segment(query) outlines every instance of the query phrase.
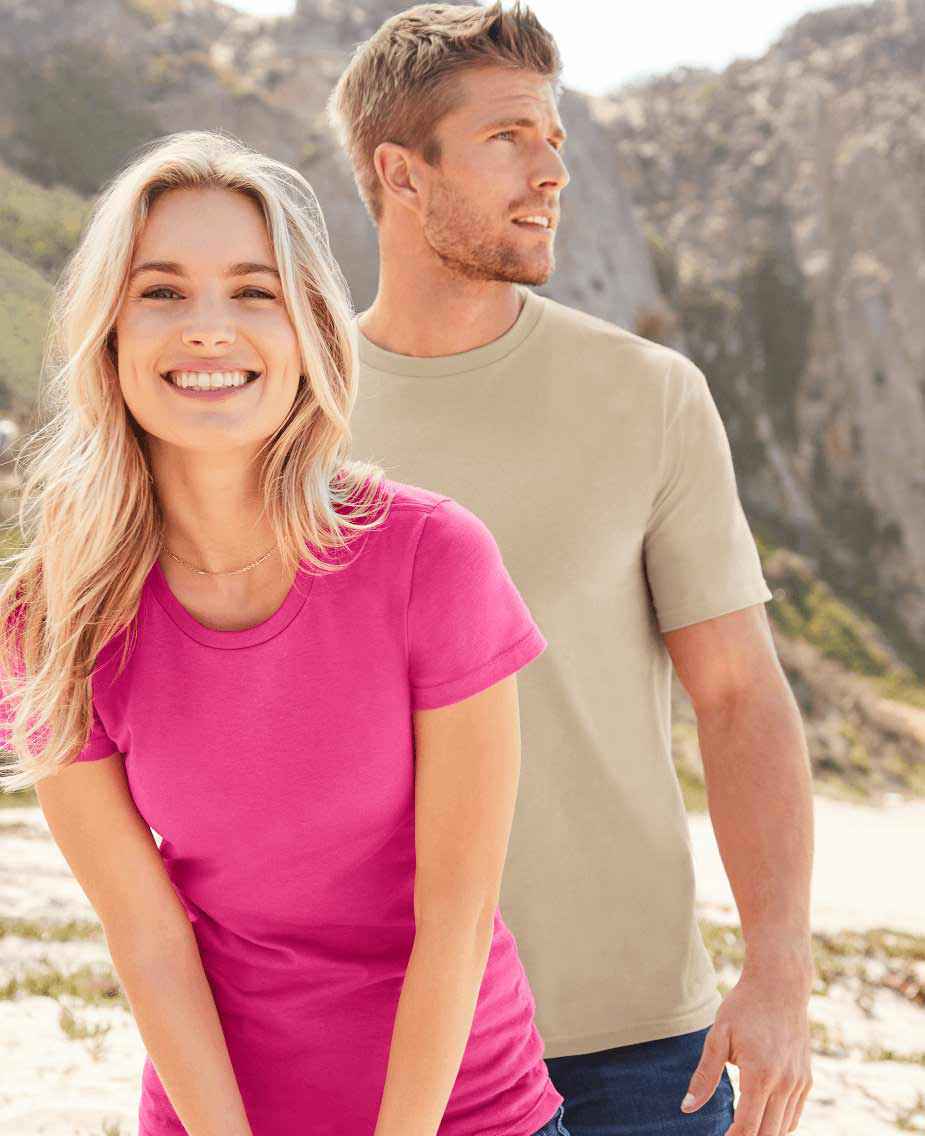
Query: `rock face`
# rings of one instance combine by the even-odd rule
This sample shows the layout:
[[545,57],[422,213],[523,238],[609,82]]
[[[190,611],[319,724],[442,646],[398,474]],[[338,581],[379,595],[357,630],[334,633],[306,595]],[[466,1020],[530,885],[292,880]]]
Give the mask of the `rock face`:
[[594,101],[594,114],[610,131],[625,179],[655,251],[661,283],[682,320],[689,352],[707,373],[733,438],[740,487],[750,515],[774,523],[782,540],[812,557],[825,578],[877,617],[920,666],[925,662],[925,88],[925,0],[881,1],[821,11],[802,18],[760,59],[737,61],[721,73],[684,68]]
[[[563,193],[556,272],[542,293],[684,350],[704,369],[728,429],[745,509],[770,538],[805,555],[816,574],[873,618],[910,662],[925,670],[925,214],[925,92],[925,0],[881,0],[804,16],[760,59],[738,61],[721,73],[684,69],[596,100],[566,90],[560,110],[570,136],[566,155],[571,181]],[[327,95],[356,45],[405,4],[388,0],[301,0],[293,16],[260,20],[210,0],[0,0],[0,192],[5,166],[42,187],[67,186],[88,200],[142,144],[177,129],[212,128],[230,133],[300,169],[317,192],[336,254],[359,310],[373,299],[377,277],[376,236],[323,112]],[[18,253],[2,235],[6,208],[0,194],[0,251]],[[7,323],[19,328],[35,325],[14,309]],[[0,281],[16,278],[15,266],[0,260]],[[7,372],[0,390],[19,390]]]
[[[0,0],[0,158],[42,183],[64,182],[89,196],[118,169],[135,146],[170,131],[193,128],[222,129],[298,168],[309,179],[320,201],[335,250],[359,309],[372,301],[377,278],[376,233],[359,200],[348,166],[323,117],[325,99],[356,45],[386,19],[408,5],[375,0],[303,0],[292,17],[260,19],[207,0]],[[658,306],[660,297],[652,260],[617,172],[605,130],[592,118],[586,98],[567,91],[563,105],[578,175],[563,195],[563,223],[557,239],[561,267],[543,292],[632,328],[640,314]]]

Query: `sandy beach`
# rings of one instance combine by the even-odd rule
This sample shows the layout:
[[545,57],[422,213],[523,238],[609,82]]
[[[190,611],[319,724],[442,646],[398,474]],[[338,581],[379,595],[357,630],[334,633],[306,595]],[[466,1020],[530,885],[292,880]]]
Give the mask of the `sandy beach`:
[[[52,840],[39,808],[0,809],[0,905],[5,933],[0,940],[0,974],[9,991],[0,1001],[0,1066],[5,1072],[0,1094],[0,1136],[134,1136],[144,1048],[130,1013],[123,1005],[101,1004],[61,979],[89,965],[91,974],[109,975],[111,965],[103,936],[42,939],[40,931],[76,920],[96,924],[95,915]],[[813,997],[809,1008],[815,1036],[814,1087],[798,1131],[805,1136],[884,1136],[901,1131],[925,1131],[925,1009],[922,1001],[884,985],[859,997],[859,987],[846,980]],[[921,902],[920,866],[925,858],[925,804],[894,802],[878,809],[816,799],[816,864],[813,898],[813,930],[835,933],[883,928],[925,935],[925,911]],[[735,908],[708,817],[694,813],[689,821],[697,874],[699,915],[714,924],[736,924]],[[720,980],[731,986],[738,976],[734,969],[719,967]],[[925,963],[918,963],[919,988],[925,988]],[[728,1067],[738,1090],[738,1070]]]

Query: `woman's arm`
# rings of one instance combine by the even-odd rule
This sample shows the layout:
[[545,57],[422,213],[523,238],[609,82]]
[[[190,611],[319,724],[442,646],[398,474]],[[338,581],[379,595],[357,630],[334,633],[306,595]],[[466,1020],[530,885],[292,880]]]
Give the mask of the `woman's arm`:
[[414,890],[415,940],[400,995],[392,1036],[385,1085],[374,1136],[436,1136],[463,1058],[488,957],[519,782],[521,753],[516,673],[481,692],[451,706],[414,712],[415,750],[415,834],[416,870]]
[[102,922],[113,964],[124,988],[142,1039],[172,1104],[189,1136],[252,1136],[234,1074],[211,989],[205,975],[191,924],[170,880],[151,831],[138,812],[128,788],[121,755],[115,754],[98,760],[74,763],[36,784],[36,794],[52,835]]

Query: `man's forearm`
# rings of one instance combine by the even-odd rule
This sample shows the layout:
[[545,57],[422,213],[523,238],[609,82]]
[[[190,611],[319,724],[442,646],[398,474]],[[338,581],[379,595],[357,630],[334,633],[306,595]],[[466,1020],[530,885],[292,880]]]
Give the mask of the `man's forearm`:
[[419,924],[399,998],[391,1042],[385,1084],[374,1136],[435,1136],[442,1119],[465,1052],[492,941],[493,917],[486,917],[478,923],[450,920],[427,925]]
[[747,692],[697,712],[698,730],[710,813],[718,845],[737,905],[746,947],[746,965],[771,967],[811,987],[812,965],[810,922],[810,889],[813,853],[813,820],[811,768],[799,709],[784,678],[765,690]]

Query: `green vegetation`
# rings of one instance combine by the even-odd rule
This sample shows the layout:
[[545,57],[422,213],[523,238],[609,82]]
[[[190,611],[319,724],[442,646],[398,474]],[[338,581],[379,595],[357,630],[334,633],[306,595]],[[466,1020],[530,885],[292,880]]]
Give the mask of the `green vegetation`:
[[801,271],[790,248],[784,253],[769,244],[756,249],[740,278],[738,291],[742,295],[746,326],[751,328],[757,342],[753,346],[759,374],[763,384],[766,404],[782,438],[794,444],[797,439],[796,400],[808,359],[813,310]]
[[825,583],[814,576],[803,560],[791,555],[772,558],[773,545],[756,532],[756,544],[768,578],[775,588],[775,600],[768,608],[769,615],[780,630],[786,634],[813,643],[825,657],[833,659],[848,671],[874,679],[874,688],[883,697],[903,701],[918,707],[925,707],[925,688],[911,669],[896,662],[883,644],[874,624],[837,597]]
[[0,385],[0,405],[5,411],[23,415],[34,403],[41,371],[42,351],[47,332],[52,288],[36,269],[0,247],[0,341],[4,349],[4,365]]
[[169,21],[181,6],[178,0],[123,0],[125,7],[139,15],[151,26],[160,25]]
[[679,280],[677,262],[673,251],[658,230],[649,223],[644,223],[643,229],[652,260],[660,292],[667,300],[673,300],[677,291]]
[[[45,942],[95,941],[103,939],[102,927],[98,920],[88,920],[70,919],[64,922],[53,923],[46,920],[25,919],[0,915],[0,940],[9,935]],[[5,825],[0,832],[9,833],[13,826]]]
[[76,244],[88,210],[88,203],[74,192],[62,186],[44,188],[0,164],[0,246],[14,257],[49,277],[57,273]]
[[13,793],[6,791],[0,791],[0,808],[38,807],[38,799],[33,786]]
[[706,789],[702,774],[685,763],[675,760],[675,767],[686,811],[692,813],[704,813],[708,811],[708,805]]
[[[834,984],[845,984],[851,986],[861,1010],[870,1010],[872,995],[887,988],[919,1007],[925,1007],[925,990],[921,976],[921,965],[925,960],[925,936],[884,928],[865,931],[843,931],[836,933],[812,932],[812,947],[815,971],[814,994],[827,995]],[[717,970],[725,968],[741,971],[745,956],[744,940],[739,928],[702,919],[699,923],[704,942]]]
[[43,967],[26,971],[23,976],[10,978],[0,984],[0,999],[11,1000],[19,996],[44,996],[58,1000],[64,996],[89,1004],[109,1007],[118,1006],[130,1012],[130,1006],[117,976],[110,966],[94,966],[87,964],[66,973],[46,960]]
[[[833,1057],[845,1057],[858,1052],[857,1045],[849,1045],[839,1036],[835,1035],[828,1025],[822,1022],[810,1020],[810,1032],[812,1049],[815,1054]],[[891,1061],[925,1066],[925,1051],[901,1052],[879,1044],[861,1046],[860,1055],[864,1061],[875,1062]]]
[[11,58],[7,60],[14,97],[7,114],[15,132],[5,144],[6,159],[27,176],[46,186],[64,184],[82,194],[92,194],[121,168],[139,145],[164,133],[155,115],[144,104],[132,63],[118,63],[103,50],[89,45],[75,44],[41,61]]
[[73,1040],[86,1040],[90,1042],[89,1050],[96,1061],[103,1057],[103,1041],[112,1028],[111,1023],[98,1023],[91,1025],[77,1018],[68,1007],[62,1005],[59,1015],[59,1025],[65,1035]]

